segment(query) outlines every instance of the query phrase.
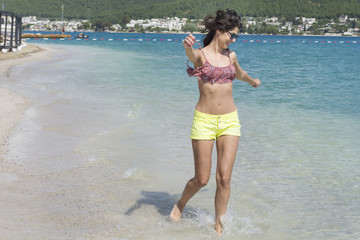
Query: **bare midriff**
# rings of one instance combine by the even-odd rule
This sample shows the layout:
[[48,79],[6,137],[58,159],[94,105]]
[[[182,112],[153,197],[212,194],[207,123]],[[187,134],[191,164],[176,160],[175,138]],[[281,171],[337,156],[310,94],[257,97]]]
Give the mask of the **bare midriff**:
[[220,84],[215,83],[215,84],[204,83],[202,80],[198,80],[198,83],[200,95],[199,100],[196,106],[197,111],[209,114],[216,115],[220,115],[230,113],[236,111],[237,109],[233,99],[232,92],[232,83]]

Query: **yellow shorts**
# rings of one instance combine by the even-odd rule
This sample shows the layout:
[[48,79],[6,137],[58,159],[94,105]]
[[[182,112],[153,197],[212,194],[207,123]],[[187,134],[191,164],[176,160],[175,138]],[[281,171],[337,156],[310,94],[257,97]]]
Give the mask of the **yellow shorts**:
[[191,132],[191,139],[198,140],[214,140],[223,135],[241,136],[240,129],[241,126],[239,120],[237,111],[230,113],[222,115],[215,115],[203,113],[195,110],[194,118],[192,127]]

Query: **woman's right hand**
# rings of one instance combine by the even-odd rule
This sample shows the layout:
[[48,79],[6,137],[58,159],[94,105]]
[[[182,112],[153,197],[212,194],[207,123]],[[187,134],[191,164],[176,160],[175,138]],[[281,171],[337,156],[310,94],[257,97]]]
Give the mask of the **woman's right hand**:
[[194,43],[195,43],[196,39],[196,37],[191,34],[189,34],[185,39],[183,42],[184,47],[187,48],[191,48]]
[[256,88],[261,85],[261,83],[259,79],[253,79],[253,82],[250,84],[255,88]]

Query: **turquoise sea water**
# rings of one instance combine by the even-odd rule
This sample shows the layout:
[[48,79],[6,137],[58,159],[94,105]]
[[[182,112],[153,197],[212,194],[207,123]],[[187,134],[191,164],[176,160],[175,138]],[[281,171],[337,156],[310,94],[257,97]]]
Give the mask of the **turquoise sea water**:
[[[47,179],[39,191],[38,207],[54,218],[53,226],[42,231],[59,240],[65,232],[56,227],[59,216],[65,218],[67,234],[78,239],[214,239],[215,235],[213,231],[215,180],[214,174],[216,160],[214,152],[212,177],[208,185],[191,200],[180,223],[174,224],[167,220],[170,210],[179,197],[187,180],[193,176],[193,163],[190,136],[192,117],[198,96],[197,81],[186,74],[186,57],[181,42],[185,35],[92,33],[89,40],[29,40],[28,43],[45,44],[60,50],[53,58],[15,67],[0,85],[13,89],[28,97],[33,103],[11,141],[7,161],[21,161],[26,171],[25,176],[36,176],[26,183],[30,190],[32,181],[37,182]],[[263,83],[257,90],[242,81],[234,82],[234,96],[242,126],[242,134],[232,177],[232,192],[225,222],[224,239],[360,239],[360,205],[360,94],[360,38],[268,36],[242,36],[230,48],[237,53],[240,65],[253,77],[260,79]],[[34,236],[49,236],[34,232]]]

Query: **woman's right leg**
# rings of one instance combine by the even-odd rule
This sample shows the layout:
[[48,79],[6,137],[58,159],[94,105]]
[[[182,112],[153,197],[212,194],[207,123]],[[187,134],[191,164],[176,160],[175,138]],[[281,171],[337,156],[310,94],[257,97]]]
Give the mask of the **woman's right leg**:
[[180,220],[180,217],[183,210],[188,201],[203,187],[207,184],[210,177],[211,169],[211,156],[214,144],[214,140],[192,140],[192,144],[194,157],[195,172],[195,176],[187,182],[181,197],[179,201],[175,204],[170,214],[170,219],[176,222]]

